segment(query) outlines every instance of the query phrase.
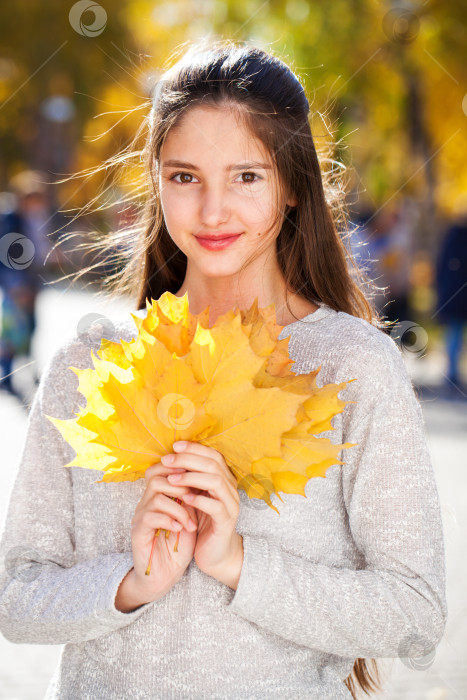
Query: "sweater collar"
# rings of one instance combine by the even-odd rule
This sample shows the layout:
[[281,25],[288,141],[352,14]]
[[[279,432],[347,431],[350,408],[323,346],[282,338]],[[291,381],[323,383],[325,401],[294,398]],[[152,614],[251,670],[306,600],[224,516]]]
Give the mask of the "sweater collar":
[[284,326],[284,329],[299,325],[305,323],[316,322],[330,316],[337,314],[337,311],[333,309],[324,303],[317,304],[318,308],[315,311],[300,319]]
[[[317,304],[318,308],[313,312],[304,317],[284,326],[283,328],[288,328],[297,324],[307,323],[314,322],[318,321],[328,316],[331,316],[337,314],[337,311],[336,311],[324,303]],[[142,318],[145,318],[147,314],[147,310],[148,309],[144,308],[131,312]]]

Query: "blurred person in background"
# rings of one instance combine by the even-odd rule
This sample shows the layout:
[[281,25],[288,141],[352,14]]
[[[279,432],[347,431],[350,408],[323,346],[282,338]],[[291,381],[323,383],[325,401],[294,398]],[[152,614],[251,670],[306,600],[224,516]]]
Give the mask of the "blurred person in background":
[[[0,328],[0,388],[20,398],[19,394],[12,381],[12,368],[15,357],[22,355],[31,356],[31,340],[36,327],[36,300],[38,292],[47,278],[47,272],[56,264],[58,259],[54,252],[50,255],[52,244],[48,235],[54,230],[55,220],[50,203],[45,173],[26,169],[10,179],[9,192],[3,194],[0,215],[0,287],[1,291]],[[38,377],[34,371],[34,380],[37,385]]]
[[382,251],[386,245],[386,238],[384,233],[376,229],[374,223],[376,215],[374,209],[365,208],[354,218],[350,239],[350,251],[358,266],[373,283],[364,285],[368,296],[372,298],[376,309],[381,314],[386,300],[384,292],[379,259]]
[[410,319],[411,311],[409,302],[410,282],[410,272],[414,256],[413,241],[413,234],[418,216],[416,207],[410,199],[404,198],[383,220],[383,226],[386,230],[385,245],[381,260],[382,283],[388,287],[387,295],[388,301],[385,317],[392,322],[402,321]]
[[[405,200],[393,208],[386,208],[373,212],[369,210],[362,213],[357,223],[357,228],[352,234],[352,252],[360,267],[364,268],[369,276],[377,285],[379,289],[374,298],[376,307],[385,318],[392,322],[408,320],[410,313],[409,301],[410,281],[410,272],[413,256],[413,234],[416,218],[416,212],[410,200]],[[388,325],[385,332],[390,332],[392,327]]]
[[447,372],[443,389],[444,393],[460,398],[462,393],[467,399],[467,387],[462,384],[460,374],[460,363],[464,330],[467,323],[467,195],[463,196],[462,202],[457,203],[455,217],[452,223],[448,228],[441,243],[437,259],[436,270],[436,280],[438,301],[436,315],[439,322],[445,326],[445,342],[448,361]]
[[[387,315],[388,294],[384,263],[389,244],[389,229],[387,223],[387,215],[372,209],[364,209],[355,220],[355,227],[351,234],[351,252],[358,265],[373,282],[372,289],[367,292],[372,296],[376,308],[380,314]],[[384,329],[386,332],[391,329]]]

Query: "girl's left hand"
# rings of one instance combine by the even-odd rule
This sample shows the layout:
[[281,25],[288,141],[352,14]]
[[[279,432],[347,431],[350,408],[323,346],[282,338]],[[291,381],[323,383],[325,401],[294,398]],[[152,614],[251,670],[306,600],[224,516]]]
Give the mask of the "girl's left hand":
[[[184,449],[175,442],[172,448],[178,453],[163,456],[161,460],[163,464],[168,464],[167,456],[174,457],[171,466],[186,469],[185,473],[168,475],[168,479],[171,484],[191,487],[193,494],[181,495],[182,500],[195,508],[198,524],[194,558],[197,565],[204,573],[218,578],[220,573],[235,562],[242,547],[242,538],[235,529],[239,514],[240,499],[236,479],[226,464],[222,455],[214,449],[199,443],[181,441],[187,443]],[[205,491],[208,495],[202,495]]]

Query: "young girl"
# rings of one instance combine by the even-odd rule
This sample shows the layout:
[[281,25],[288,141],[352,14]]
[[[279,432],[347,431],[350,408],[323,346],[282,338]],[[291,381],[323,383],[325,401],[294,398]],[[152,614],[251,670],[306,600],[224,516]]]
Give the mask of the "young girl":
[[[165,457],[136,482],[96,483],[102,472],[64,466],[75,454],[46,416],[71,419],[86,401],[77,390],[78,378],[68,367],[92,367],[91,348],[75,336],[60,346],[47,364],[31,409],[27,436],[1,542],[0,629],[13,643],[64,644],[61,661],[47,691],[47,700],[87,698],[277,700],[287,698],[323,700],[356,697],[357,686],[370,692],[379,686],[378,672],[364,660],[426,654],[439,644],[446,622],[444,547],[438,494],[426,441],[422,413],[397,344],[378,326],[382,324],[357,282],[328,191],[326,195],[309,125],[309,104],[299,80],[283,62],[258,48],[226,42],[194,45],[160,80],[150,115],[145,151],[150,192],[141,222],[117,239],[127,256],[118,281],[137,296],[136,307],[143,316],[147,301],[168,291],[181,298],[187,292],[191,314],[209,307],[210,323],[230,309],[273,304],[297,374],[309,373],[321,365],[317,386],[354,379],[340,395],[350,403],[333,420],[334,430],[319,434],[335,443],[354,442],[325,476],[308,480],[305,496],[281,493],[283,501],[272,495],[281,516],[241,490],[220,453],[199,443],[173,444],[172,461]],[[132,317],[115,322],[115,338],[130,341],[137,332]],[[145,575],[155,528],[171,529],[170,538],[158,537],[149,577]],[[181,535],[177,552],[172,551],[177,532]]]

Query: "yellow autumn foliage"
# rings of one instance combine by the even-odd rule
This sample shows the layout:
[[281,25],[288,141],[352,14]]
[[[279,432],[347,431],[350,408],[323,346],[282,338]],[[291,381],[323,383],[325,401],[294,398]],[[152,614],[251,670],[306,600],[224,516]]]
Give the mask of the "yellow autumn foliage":
[[220,452],[243,490],[252,498],[261,498],[278,513],[270,498],[272,493],[305,494],[304,486],[311,477],[323,477],[331,465],[345,463],[337,458],[341,449],[351,447],[352,443],[334,444],[327,438],[316,437],[321,432],[334,429],[330,420],[350,402],[338,398],[338,393],[351,381],[317,387],[316,380],[320,367],[306,375],[295,375],[288,366],[294,361],[288,355],[288,338],[277,340],[283,327],[276,324],[274,305],[258,310],[257,299],[248,311],[236,310],[221,315],[209,328],[209,308],[197,315],[190,313],[187,294],[180,298],[166,291],[158,300],[147,301],[147,314],[144,319],[132,314],[139,334],[130,342],[102,340],[97,356],[91,352],[94,369],[70,368],[79,378],[78,390],[87,400],[87,406],[80,408],[74,419],[63,420],[47,416],[77,453],[74,459],[64,466],[76,466],[104,471],[102,482],[133,481],[144,477],[146,469],[172,450],[172,444],[177,440],[200,442]]

